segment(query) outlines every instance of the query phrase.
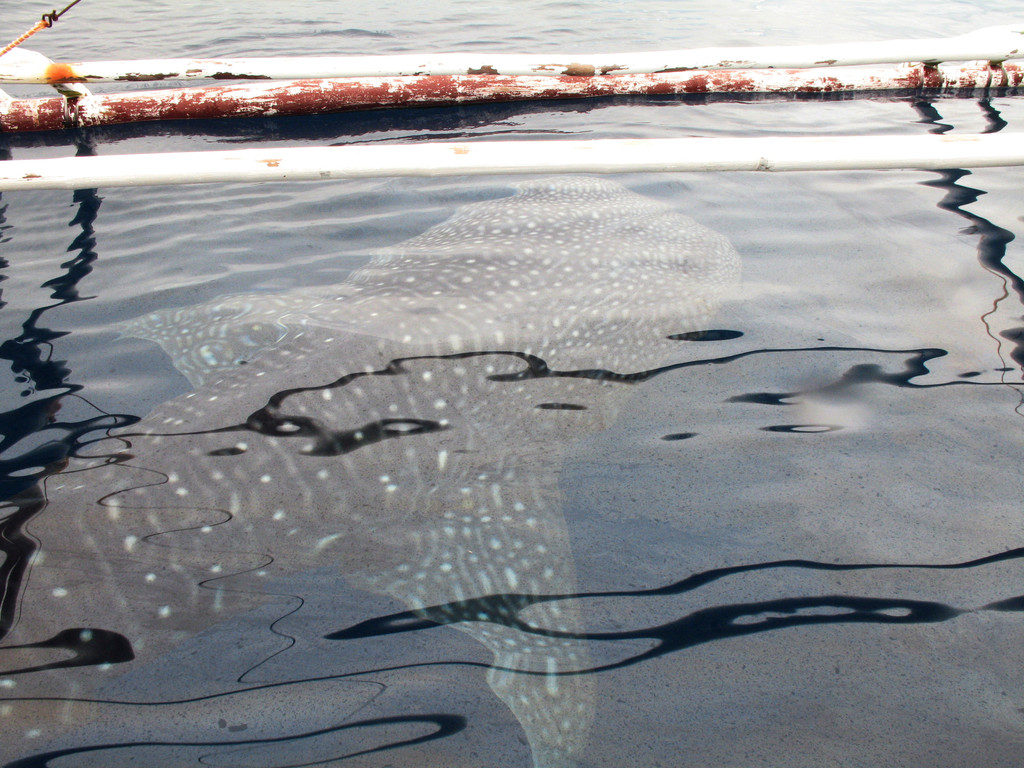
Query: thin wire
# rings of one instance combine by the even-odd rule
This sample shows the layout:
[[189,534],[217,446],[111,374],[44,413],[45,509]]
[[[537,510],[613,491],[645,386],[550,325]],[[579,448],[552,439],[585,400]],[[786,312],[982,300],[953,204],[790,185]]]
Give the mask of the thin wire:
[[74,0],[59,12],[55,10],[50,13],[43,14],[42,21],[45,22],[47,27],[51,27],[55,22],[69,10],[82,0]]

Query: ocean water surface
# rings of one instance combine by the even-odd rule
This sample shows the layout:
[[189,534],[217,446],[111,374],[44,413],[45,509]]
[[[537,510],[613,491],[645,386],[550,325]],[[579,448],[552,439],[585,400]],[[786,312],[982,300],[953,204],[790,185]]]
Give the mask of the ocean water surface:
[[[815,766],[1017,766],[1024,733],[1024,533],[1019,462],[1024,445],[1023,172],[1019,169],[407,179],[12,192],[0,197],[0,351],[8,384],[0,389],[0,766]],[[149,3],[85,0],[28,45],[56,60],[456,51],[609,51],[943,36],[1014,21],[1011,2],[863,3],[734,2],[422,3]],[[1022,130],[1020,95],[978,92],[953,99],[915,92],[874,99],[611,99],[189,124],[170,123],[0,137],[3,159],[207,149],[462,140],[699,136],[927,135]],[[41,12],[29,2],[0,2],[0,32],[13,39]]]

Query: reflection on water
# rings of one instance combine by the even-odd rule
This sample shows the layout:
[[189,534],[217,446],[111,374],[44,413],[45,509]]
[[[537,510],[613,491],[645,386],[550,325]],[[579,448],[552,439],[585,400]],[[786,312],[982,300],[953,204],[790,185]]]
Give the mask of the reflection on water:
[[[595,668],[559,672],[563,675],[588,674],[632,665],[654,657],[699,645],[739,636],[807,625],[859,623],[900,624],[944,622],[973,611],[1024,612],[1024,595],[1013,596],[978,607],[959,608],[933,601],[839,595],[791,597],[768,601],[715,606],[692,612],[666,624],[623,631],[579,633],[574,639],[609,642],[645,639],[656,643],[651,649]],[[936,564],[842,564],[795,560],[728,567],[692,575],[674,584],[647,590],[611,591],[555,595],[521,594],[491,595],[472,600],[376,618],[328,635],[330,639],[339,640],[428,629],[436,626],[464,622],[488,621],[516,627],[522,631],[551,637],[565,637],[563,633],[538,628],[521,619],[518,613],[534,605],[552,601],[580,600],[587,598],[648,598],[683,594],[732,575],[787,568],[832,572],[923,570],[934,571],[977,569],[990,565],[1024,558],[1024,547],[962,563]],[[497,612],[491,607],[498,604],[503,608]]]
[[[950,169],[938,172],[939,178],[925,184],[945,191],[945,197],[937,203],[938,207],[966,219],[971,224],[963,232],[979,236],[977,250],[979,261],[986,270],[999,277],[1003,285],[1003,295],[995,300],[991,311],[981,318],[987,328],[997,327],[1002,319],[996,315],[1018,312],[1017,305],[1007,303],[1013,293],[1019,302],[1024,302],[1024,280],[1005,264],[1006,246],[1016,238],[1013,233],[965,209],[978,200],[986,192],[958,183],[972,173],[964,169]],[[997,335],[1013,344],[1008,356],[1019,369],[1024,368],[1024,328],[1004,327]],[[933,125],[931,133],[947,133],[953,127],[942,122],[942,116],[932,103],[921,101],[914,105],[922,123]],[[998,110],[992,106],[990,98],[978,102],[986,123],[985,133],[997,132],[1008,125]]]
[[[17,498],[5,505],[9,510],[0,521],[0,617],[0,640],[6,635],[18,619],[20,611],[18,599],[31,559],[38,547],[38,542],[26,532],[26,524],[45,506],[36,484],[82,448],[87,437],[102,429],[126,425],[138,420],[133,417],[100,413],[78,394],[82,387],[69,381],[71,373],[64,361],[53,359],[53,342],[67,334],[40,325],[46,313],[60,306],[81,300],[77,288],[78,282],[90,273],[97,254],[93,227],[101,202],[96,190],[78,190],[73,193],[76,212],[67,226],[80,230],[67,249],[76,255],[60,265],[62,273],[42,284],[56,302],[34,309],[22,324],[20,335],[0,343],[0,358],[9,361],[24,404],[0,415],[0,453],[7,454],[0,462],[0,499]],[[59,418],[60,410],[74,397],[92,413],[84,418]],[[0,233],[5,229],[4,208],[0,208]],[[92,154],[85,145],[80,145],[78,155]],[[9,266],[4,259],[0,267]]]
[[[49,290],[54,303],[34,309],[24,322],[20,335],[0,343],[0,359],[9,361],[17,384],[21,386],[20,396],[29,401],[17,409],[0,414],[0,452],[7,451],[21,441],[34,438],[38,444],[26,451],[19,451],[17,458],[0,460],[0,497],[7,498],[33,485],[45,472],[44,468],[58,463],[78,448],[78,438],[104,426],[112,427],[130,423],[130,418],[101,415],[76,421],[57,420],[64,398],[81,390],[81,386],[70,382],[70,372],[64,361],[52,359],[53,342],[68,334],[40,325],[46,313],[64,305],[81,300],[77,288],[78,283],[89,274],[97,257],[93,227],[101,202],[96,190],[78,190],[73,193],[76,213],[67,225],[80,230],[67,249],[76,255],[60,265],[61,274],[45,282],[42,287]],[[86,148],[80,147],[79,155],[90,154]],[[0,209],[0,232],[3,224],[3,215]],[[39,441],[39,436],[50,438]],[[6,628],[0,623],[0,632]]]
[[[415,609],[488,597],[486,618],[508,617],[457,626],[493,654],[486,682],[521,724],[537,766],[571,764],[583,753],[594,708],[592,679],[569,673],[590,668],[579,612],[572,598],[539,602],[515,623],[522,606],[502,593],[572,594],[575,584],[573,558],[562,514],[557,472],[567,445],[612,423],[623,399],[643,377],[622,372],[647,370],[677,346],[674,334],[696,332],[738,277],[738,256],[725,239],[661,205],[601,179],[559,179],[521,184],[513,197],[466,206],[446,222],[377,256],[343,285],[270,297],[251,295],[141,318],[124,331],[157,340],[199,388],[100,444],[49,482],[21,526],[40,543],[4,651],[6,675],[18,677],[18,698],[62,696],[80,703],[63,705],[63,722],[84,723],[96,719],[107,665],[131,663],[134,686],[120,695],[135,700],[166,672],[167,658],[189,653],[189,643],[238,614],[257,612],[276,584],[328,565],[361,589],[390,596]],[[256,654],[220,648],[190,671],[177,669],[175,688],[191,699],[214,668],[243,690],[296,641],[270,622],[248,640]],[[52,723],[39,736],[56,739],[51,755],[125,751],[134,713],[120,736],[65,735]],[[164,736],[138,748],[238,746],[257,742],[175,738]],[[370,703],[357,687],[347,689],[358,712]],[[435,722],[429,711],[392,722]],[[331,757],[367,752],[347,745]],[[95,741],[62,748],[61,738]],[[431,738],[451,733],[447,719]],[[39,674],[60,667],[61,677]],[[63,649],[75,655],[52,660]]]

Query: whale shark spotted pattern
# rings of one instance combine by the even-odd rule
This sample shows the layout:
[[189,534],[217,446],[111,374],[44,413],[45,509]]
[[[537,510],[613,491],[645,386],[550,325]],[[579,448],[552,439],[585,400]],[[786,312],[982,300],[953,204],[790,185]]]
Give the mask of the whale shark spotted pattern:
[[[22,618],[8,640],[28,645],[73,627],[101,627],[131,640],[134,670],[156,669],[165,655],[226,619],[259,607],[270,580],[329,566],[357,587],[389,596],[414,609],[509,593],[571,594],[576,581],[558,487],[559,460],[573,442],[610,424],[633,386],[607,374],[644,370],[667,358],[678,344],[667,336],[698,330],[739,278],[739,257],[726,239],[666,206],[608,180],[571,177],[519,183],[513,196],[468,205],[417,237],[378,252],[342,284],[279,294],[230,296],[204,305],[154,313],[123,324],[122,332],[158,342],[196,389],[158,407],[140,423],[119,431],[47,483],[48,506],[32,524],[41,549],[21,599]],[[520,614],[538,634],[483,620],[458,626],[494,654],[486,682],[521,724],[537,766],[572,765],[583,748],[595,702],[590,678],[563,674],[588,667],[587,650],[578,638],[580,619],[572,600],[537,603]],[[61,678],[42,673],[23,676],[18,693],[42,696],[68,686],[80,693],[97,685],[86,670]],[[216,665],[238,666],[227,650]],[[517,610],[492,600],[486,611]],[[82,705],[78,720],[95,716]]]

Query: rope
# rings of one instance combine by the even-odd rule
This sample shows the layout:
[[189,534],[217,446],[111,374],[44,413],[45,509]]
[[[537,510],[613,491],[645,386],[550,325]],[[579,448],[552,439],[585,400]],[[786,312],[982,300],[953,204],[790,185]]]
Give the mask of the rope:
[[4,55],[44,28],[52,27],[55,22],[69,10],[82,0],[73,0],[59,12],[55,10],[49,13],[44,13],[39,21],[30,29],[5,47],[0,52],[0,58]]
[[5,47],[0,53],[0,57],[19,45],[37,32],[50,26],[45,20],[40,20],[30,29]]

